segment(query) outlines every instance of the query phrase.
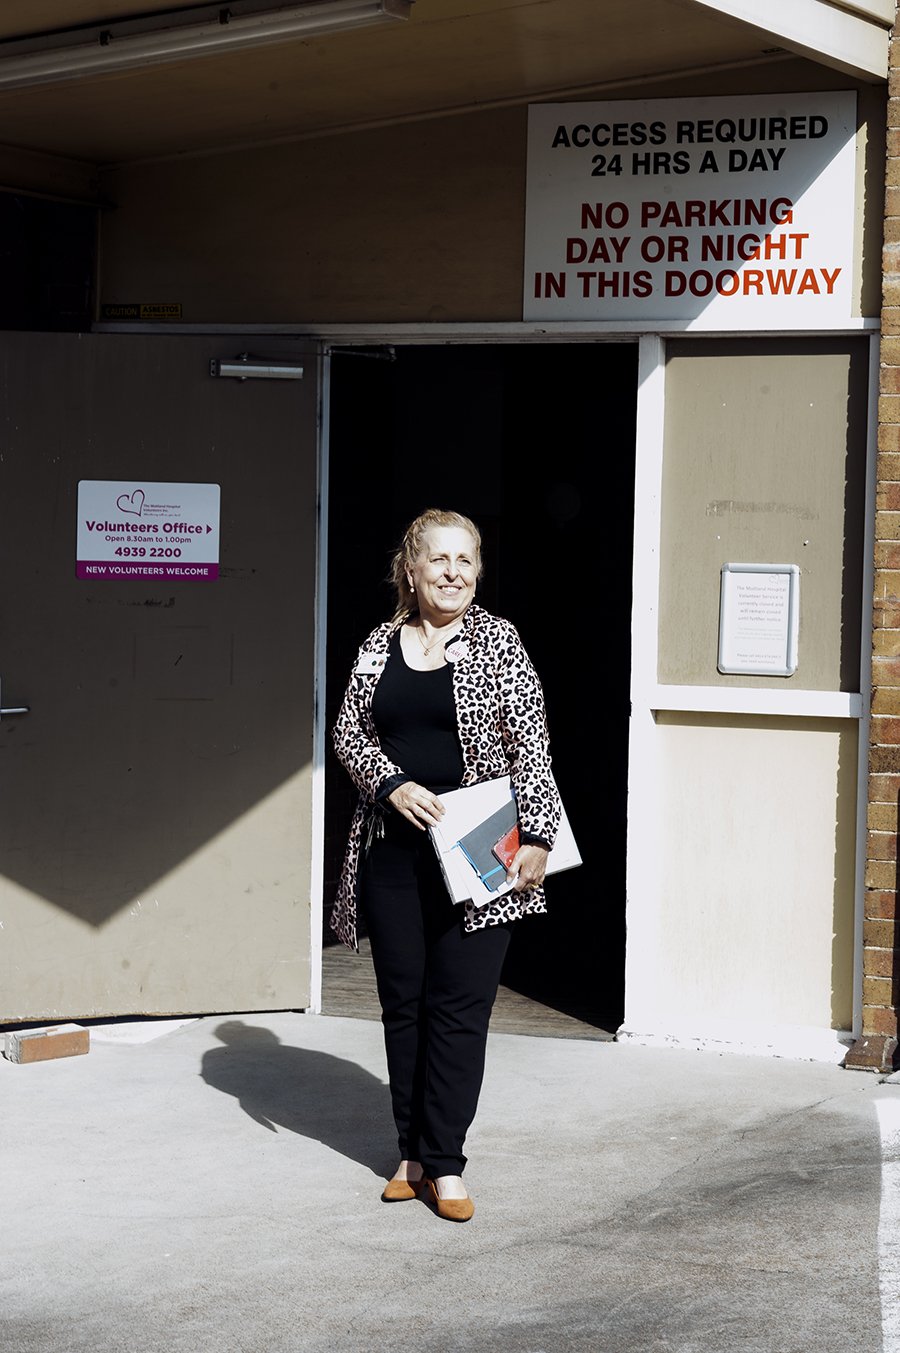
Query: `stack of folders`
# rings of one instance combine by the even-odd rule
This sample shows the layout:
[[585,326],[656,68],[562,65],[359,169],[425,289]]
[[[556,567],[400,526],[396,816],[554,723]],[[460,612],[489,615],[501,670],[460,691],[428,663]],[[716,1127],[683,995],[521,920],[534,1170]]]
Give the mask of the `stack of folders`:
[[[484,905],[512,890],[515,880],[507,882],[507,871],[519,847],[517,807],[509,776],[448,792],[440,796],[445,811],[440,826],[428,828],[450,894],[456,904],[471,900],[475,906]],[[564,808],[558,834],[547,861],[547,875],[574,867],[582,863]]]

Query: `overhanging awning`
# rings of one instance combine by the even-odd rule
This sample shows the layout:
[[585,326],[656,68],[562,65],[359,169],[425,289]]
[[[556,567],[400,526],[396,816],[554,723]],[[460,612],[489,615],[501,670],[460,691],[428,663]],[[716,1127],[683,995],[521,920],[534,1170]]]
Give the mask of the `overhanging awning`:
[[752,28],[776,45],[859,78],[871,81],[886,81],[888,76],[889,32],[895,17],[893,0],[804,0],[681,0],[692,8],[708,10]]

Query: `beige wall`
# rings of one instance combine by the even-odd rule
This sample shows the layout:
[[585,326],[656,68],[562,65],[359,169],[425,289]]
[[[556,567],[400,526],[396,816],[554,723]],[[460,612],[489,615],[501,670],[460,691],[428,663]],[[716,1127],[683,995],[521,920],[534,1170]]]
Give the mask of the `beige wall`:
[[625,1029],[638,1033],[661,1031],[741,1043],[762,1036],[766,1026],[850,1029],[852,1017],[853,927],[857,749],[857,726],[851,721],[660,713],[657,717],[656,772],[663,805],[657,836],[659,893],[630,916]]
[[[101,301],[180,301],[185,322],[286,323],[520,320],[521,316],[524,221],[526,107],[494,109],[240,151],[123,166],[104,172],[101,187],[114,207],[103,214]],[[884,91],[859,86],[860,120],[868,126],[860,140],[859,181],[871,209],[858,227],[857,304],[875,314],[879,303]],[[598,93],[597,98],[655,97],[853,87],[853,81],[805,61],[790,62]]]
[[[5,935],[15,947],[16,962],[0,965],[3,982],[0,1018],[7,1020],[49,1020],[132,1014],[149,1015],[306,1007],[310,993],[310,912],[311,770],[306,767],[162,874],[137,882],[137,868],[122,887],[114,913],[102,919],[77,913],[90,897],[71,895],[64,900],[27,889],[8,876],[0,880]],[[59,854],[66,860],[77,846],[72,838],[64,840]],[[98,850],[95,873],[103,872]],[[157,824],[163,815],[158,804],[154,815]]]
[[[809,340],[673,340],[668,346],[660,572],[659,679],[664,683],[858,691],[868,387],[868,339]],[[801,566],[799,667],[791,678],[723,675],[716,670],[721,566],[727,562],[795,564]]]

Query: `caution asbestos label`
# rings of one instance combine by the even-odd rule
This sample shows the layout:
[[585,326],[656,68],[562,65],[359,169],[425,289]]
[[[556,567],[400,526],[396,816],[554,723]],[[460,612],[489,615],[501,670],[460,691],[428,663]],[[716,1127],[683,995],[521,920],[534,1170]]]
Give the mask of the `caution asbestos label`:
[[135,302],[129,303],[121,302],[119,303],[105,303],[101,305],[101,319],[123,321],[163,321],[182,320],[182,304],[173,302]]

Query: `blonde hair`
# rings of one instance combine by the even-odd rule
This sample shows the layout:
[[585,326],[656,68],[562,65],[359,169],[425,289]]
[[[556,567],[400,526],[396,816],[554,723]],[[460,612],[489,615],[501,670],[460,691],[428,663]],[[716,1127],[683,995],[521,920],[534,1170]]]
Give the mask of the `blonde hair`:
[[393,619],[397,621],[406,617],[416,609],[415,598],[408,581],[408,573],[422,552],[424,545],[424,538],[429,531],[436,528],[459,528],[471,535],[475,544],[477,578],[482,576],[481,534],[472,520],[457,512],[438,509],[428,509],[415,518],[406,528],[399,547],[392,558],[389,579],[394,588],[396,605]]

